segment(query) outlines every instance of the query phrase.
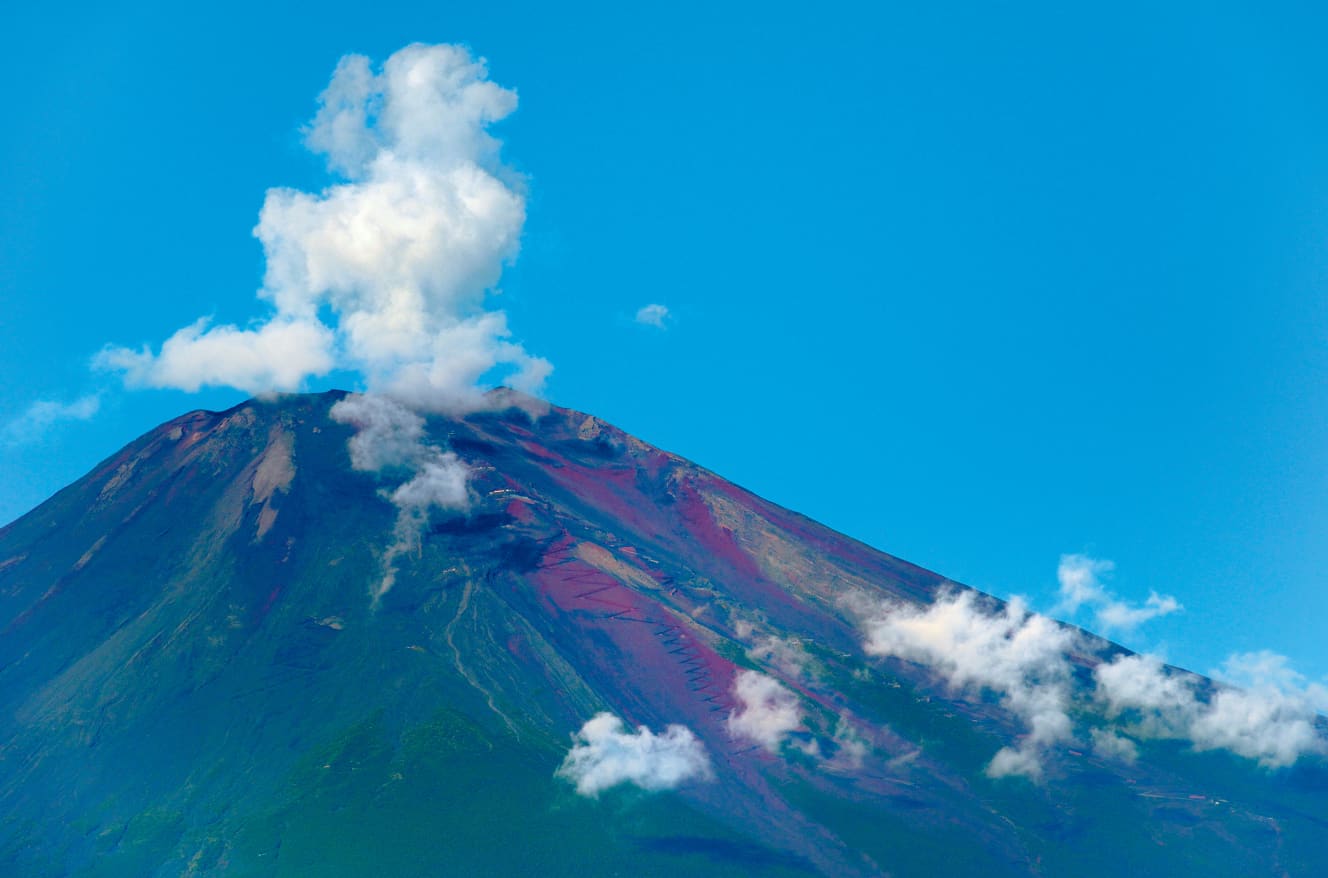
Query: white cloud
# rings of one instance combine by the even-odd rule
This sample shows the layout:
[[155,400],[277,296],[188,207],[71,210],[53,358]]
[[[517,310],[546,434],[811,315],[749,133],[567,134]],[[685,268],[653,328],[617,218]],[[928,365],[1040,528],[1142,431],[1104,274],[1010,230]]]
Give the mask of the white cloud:
[[1224,667],[1244,677],[1251,689],[1220,687],[1205,701],[1200,695],[1196,678],[1168,671],[1157,658],[1143,655],[1120,656],[1096,669],[1097,697],[1105,704],[1108,717],[1122,721],[1138,736],[1189,740],[1196,750],[1225,749],[1272,769],[1289,766],[1308,753],[1328,753],[1328,747],[1315,727],[1315,705],[1323,705],[1324,688],[1316,684],[1305,685],[1303,678],[1288,669],[1284,658],[1270,653],[1234,655]]
[[1081,554],[1066,554],[1061,556],[1057,572],[1062,604],[1068,612],[1075,612],[1081,605],[1097,603],[1103,599],[1104,591],[1099,578],[1115,569],[1114,561],[1094,559]]
[[675,724],[670,725],[658,736],[642,725],[634,732],[627,732],[622,719],[603,711],[590,719],[573,737],[574,745],[557,771],[557,775],[574,783],[579,794],[592,797],[609,788],[626,783],[651,791],[671,789],[691,780],[709,780],[712,776],[711,765],[703,744],[687,727]]
[[1028,744],[1017,746],[1000,748],[985,768],[987,776],[996,779],[1014,776],[1021,776],[1033,779],[1040,778],[1043,770],[1041,754],[1038,749]]
[[471,499],[467,485],[470,473],[454,452],[438,452],[422,462],[418,471],[412,478],[395,489],[391,495],[392,502],[402,509],[423,516],[431,506],[446,509],[466,510],[469,506]]
[[800,641],[793,638],[783,638],[771,633],[757,633],[756,627],[750,622],[740,619],[735,624],[735,632],[739,639],[750,642],[750,647],[746,651],[746,656],[752,661],[776,670],[786,678],[799,679],[806,678],[813,660]]
[[1198,708],[1194,681],[1187,676],[1167,673],[1159,659],[1146,655],[1122,655],[1095,668],[1096,697],[1104,703],[1108,718],[1116,719],[1131,711],[1138,713],[1132,729],[1143,737],[1185,737],[1191,712]]
[[267,265],[261,296],[273,309],[271,316],[248,328],[197,322],[173,334],[158,352],[109,347],[96,359],[100,366],[123,371],[127,384],[195,390],[204,385],[228,385],[255,392],[298,389],[306,379],[339,368],[361,372],[369,389],[391,392],[421,409],[445,410],[482,407],[481,382],[500,379],[530,393],[537,391],[552,367],[511,340],[504,312],[487,309],[485,296],[497,285],[503,265],[516,257],[526,208],[518,177],[498,161],[499,143],[487,129],[516,109],[516,93],[489,81],[486,66],[459,46],[414,44],[394,53],[376,73],[365,56],[349,55],[339,62],[306,135],[306,143],[346,179],[316,194],[283,188],[269,189],[254,233],[263,244]]
[[1067,554],[1061,556],[1057,571],[1061,598],[1060,609],[1072,615],[1085,605],[1094,613],[1096,627],[1104,632],[1133,630],[1145,621],[1179,611],[1184,607],[1173,597],[1152,591],[1143,606],[1132,605],[1117,598],[1101,582],[1102,577],[1111,573],[1115,566],[1112,561],[1096,559],[1080,554]]
[[665,328],[670,312],[668,308],[661,304],[647,304],[639,309],[635,316],[636,322],[661,329]]
[[358,429],[348,444],[352,467],[360,471],[375,472],[390,469],[414,469],[418,460],[425,454],[425,424],[424,419],[395,400],[375,394],[352,394],[337,402],[330,411],[330,416],[336,421],[353,425]]
[[1101,756],[1130,763],[1136,761],[1138,753],[1137,745],[1133,740],[1110,729],[1095,728],[1091,732],[1091,741],[1094,752]]
[[837,720],[833,738],[836,748],[832,758],[827,765],[832,768],[853,771],[860,769],[871,748],[870,742],[859,732],[847,714],[840,714]]
[[393,544],[384,552],[382,578],[372,594],[376,602],[394,586],[398,557],[417,545],[432,508],[465,512],[473,501],[468,486],[471,470],[453,453],[427,441],[424,418],[395,400],[378,394],[349,395],[336,403],[329,412],[333,420],[355,426],[357,431],[347,443],[352,467],[359,471],[395,473],[406,476],[405,481],[384,494],[398,509]]
[[1191,738],[1197,750],[1224,748],[1271,768],[1288,766],[1308,752],[1324,752],[1324,744],[1315,730],[1313,713],[1302,700],[1269,690],[1222,689],[1214,695],[1207,709],[1198,715],[1190,729]]
[[981,604],[975,591],[943,592],[932,605],[886,604],[869,613],[864,622],[868,655],[892,656],[924,664],[943,677],[953,689],[990,690],[1001,695],[1002,704],[1027,723],[1029,730],[1018,746],[1000,749],[987,768],[992,777],[1018,774],[1036,778],[1041,774],[1041,751],[1049,745],[1072,739],[1073,728],[1068,714],[1070,666],[1066,654],[1075,645],[1075,631],[1043,616],[1028,613],[1020,599],[1013,600],[997,611]]
[[733,737],[754,742],[772,753],[777,752],[786,736],[802,724],[802,712],[796,695],[773,678],[752,670],[742,670],[736,675],[732,691],[737,703],[726,722],[727,729]]
[[1328,712],[1328,688],[1320,683],[1310,681],[1302,674],[1291,668],[1287,657],[1267,650],[1254,652],[1232,654],[1216,669],[1210,672],[1209,676],[1239,687],[1254,690],[1272,690],[1284,695],[1301,698],[1318,712]]
[[1144,622],[1182,610],[1182,605],[1171,595],[1159,595],[1156,591],[1151,591],[1143,606],[1132,606],[1122,601],[1113,601],[1098,608],[1095,612],[1097,623],[1103,631],[1127,631],[1132,630]]
[[3,431],[5,437],[12,445],[36,440],[49,428],[55,424],[64,421],[86,421],[96,415],[100,408],[100,395],[90,394],[68,403],[45,400],[35,401],[21,414],[6,424]]
[[147,346],[138,352],[124,348],[105,348],[93,361],[97,367],[123,372],[126,384],[133,387],[175,388],[193,392],[206,385],[229,385],[252,392],[297,390],[307,376],[323,374],[334,368],[333,332],[316,321],[278,317],[254,329],[243,330],[227,325],[208,328],[209,319],[203,318],[177,331],[165,341],[155,356]]
[[[1137,756],[1137,739],[1164,738],[1187,740],[1198,750],[1225,749],[1271,768],[1284,767],[1311,753],[1328,753],[1328,744],[1317,728],[1315,711],[1328,709],[1328,688],[1291,670],[1283,656],[1264,652],[1232,655],[1214,675],[1244,685],[1243,689],[1217,684],[1210,693],[1201,686],[1201,678],[1167,670],[1158,659],[1143,655],[1122,655],[1095,667],[1092,696],[1112,726],[1090,730],[1092,747],[1100,755],[1132,762]],[[1073,740],[1074,728],[1068,712],[1074,697],[1068,652],[1078,644],[1074,630],[1028,612],[1017,600],[996,611],[975,593],[950,591],[927,607],[898,603],[855,609],[863,616],[867,654],[893,656],[927,665],[956,689],[999,692],[1003,704],[1027,722],[1030,732],[1015,746],[1002,748],[986,767],[992,777],[1018,774],[1036,778],[1042,773],[1042,755],[1050,744]],[[1062,565],[1062,595],[1069,606],[1104,601],[1098,575],[1110,569],[1109,563],[1068,555]]]

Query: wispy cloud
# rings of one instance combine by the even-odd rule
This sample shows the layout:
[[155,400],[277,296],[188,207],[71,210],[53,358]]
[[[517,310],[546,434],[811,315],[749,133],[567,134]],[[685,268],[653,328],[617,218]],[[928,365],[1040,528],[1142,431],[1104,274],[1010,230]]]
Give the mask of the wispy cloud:
[[195,322],[173,334],[158,350],[109,347],[97,358],[98,365],[122,372],[128,385],[196,390],[205,385],[227,385],[255,392],[299,389],[307,378],[339,368],[360,372],[370,390],[383,391],[422,409],[462,409],[483,406],[481,382],[497,378],[521,390],[536,391],[552,367],[511,339],[504,312],[487,308],[486,293],[497,285],[503,265],[516,257],[526,208],[520,178],[498,160],[499,144],[488,129],[516,109],[517,94],[490,81],[485,64],[460,46],[414,44],[394,53],[377,72],[365,56],[349,55],[340,61],[306,135],[306,144],[345,180],[316,193],[279,188],[269,190],[254,233],[265,248],[266,272],[260,295],[269,313],[246,327]]
[[1016,599],[998,608],[972,591],[943,592],[929,607],[889,602],[876,608],[864,618],[865,650],[869,655],[892,656],[927,665],[955,689],[976,691],[989,690],[1000,695],[1003,704],[1026,723],[1029,731],[1017,746],[1001,748],[986,769],[990,776],[1024,775],[1035,779],[1042,774],[1042,752],[1048,745],[1072,739],[1072,725],[1068,713],[1070,702],[1070,669],[1066,654],[1077,638],[1072,629],[1027,611],[1022,601]]
[[864,761],[871,748],[871,744],[855,726],[854,722],[847,714],[841,713],[837,719],[833,737],[835,748],[832,756],[827,763],[827,767],[838,770],[855,771],[861,768]]
[[1057,571],[1061,602],[1059,606],[1061,611],[1073,615],[1086,606],[1094,615],[1094,627],[1103,633],[1132,631],[1144,622],[1182,610],[1181,604],[1173,597],[1152,591],[1143,605],[1133,605],[1112,594],[1102,583],[1102,578],[1114,571],[1115,563],[1079,554],[1067,554],[1061,556]]
[[9,444],[21,444],[38,440],[53,426],[63,421],[86,421],[95,416],[100,409],[101,401],[99,394],[90,394],[68,403],[46,400],[34,401],[24,412],[6,424],[1,432]]
[[782,637],[770,632],[761,632],[749,621],[740,619],[735,624],[735,632],[739,639],[751,643],[745,654],[750,660],[777,671],[787,679],[803,679],[809,674],[813,659],[800,641],[794,638]]
[[635,322],[660,329],[665,329],[671,312],[665,305],[653,303],[640,307],[635,316]]
[[471,470],[454,454],[427,440],[423,418],[400,403],[385,396],[365,394],[348,396],[334,405],[329,413],[334,420],[355,426],[357,430],[348,443],[352,467],[360,471],[395,474],[402,480],[395,488],[383,493],[398,509],[393,542],[384,553],[382,576],[373,593],[375,602],[389,591],[395,583],[398,557],[417,545],[432,508],[466,511],[473,501],[468,485]]
[[605,790],[623,784],[631,784],[646,790],[655,791],[675,788],[689,781],[710,779],[713,774],[709,758],[701,741],[685,726],[674,724],[658,735],[641,725],[634,733],[627,730],[622,720],[607,711],[590,718],[573,737],[573,746],[556,773],[560,777],[571,781],[580,795],[595,797]]
[[777,752],[788,735],[802,725],[802,712],[796,695],[772,677],[750,670],[742,670],[736,675],[732,691],[736,704],[726,721],[727,730],[735,738],[754,742],[772,753]]

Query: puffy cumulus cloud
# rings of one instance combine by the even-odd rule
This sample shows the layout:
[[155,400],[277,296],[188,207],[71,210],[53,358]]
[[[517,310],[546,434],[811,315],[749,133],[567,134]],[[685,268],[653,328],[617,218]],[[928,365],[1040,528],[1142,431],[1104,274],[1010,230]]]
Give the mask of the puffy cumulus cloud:
[[1096,696],[1105,706],[1108,719],[1119,719],[1134,711],[1132,730],[1142,737],[1184,737],[1189,724],[1190,715],[1198,706],[1195,681],[1187,676],[1167,672],[1158,658],[1147,655],[1122,655],[1095,668]]
[[330,414],[334,420],[355,426],[356,432],[347,443],[352,467],[361,471],[395,474],[405,479],[393,489],[382,492],[398,509],[393,542],[384,553],[382,578],[372,594],[376,602],[394,586],[399,557],[417,545],[432,508],[465,512],[473,501],[468,485],[471,470],[455,454],[428,441],[423,418],[396,400],[381,395],[363,394],[345,397],[332,407]]
[[102,366],[124,372],[127,384],[195,390],[204,385],[228,385],[255,392],[298,389],[307,378],[339,368],[360,372],[370,390],[389,392],[419,408],[457,411],[484,405],[480,382],[496,380],[536,393],[552,367],[512,340],[504,312],[486,308],[486,295],[497,285],[504,264],[515,258],[526,213],[519,178],[498,161],[499,143],[487,129],[516,109],[517,94],[490,81],[485,64],[459,46],[415,44],[394,53],[377,72],[363,55],[345,56],[337,66],[306,135],[306,144],[345,179],[316,193],[278,187],[268,191],[254,233],[264,248],[267,269],[259,296],[273,308],[269,317],[245,328],[197,322],[174,333],[158,351],[107,347],[96,360]]
[[661,329],[665,329],[670,313],[668,308],[661,304],[647,304],[638,310],[635,317],[637,323]]
[[1284,658],[1267,652],[1234,656],[1223,666],[1250,685],[1248,689],[1220,686],[1205,699],[1200,693],[1197,678],[1167,669],[1154,657],[1142,655],[1120,656],[1095,668],[1096,696],[1105,706],[1107,717],[1121,721],[1136,737],[1188,739],[1196,750],[1225,749],[1272,769],[1289,766],[1306,754],[1328,752],[1328,747],[1316,727],[1315,708],[1323,706],[1324,688],[1316,684],[1306,685],[1304,679],[1287,667]]
[[742,670],[735,677],[732,691],[736,704],[726,721],[726,727],[732,737],[753,742],[773,753],[778,751],[786,737],[802,725],[802,711],[795,694],[773,678],[752,670]]
[[608,712],[601,712],[585,723],[573,737],[574,745],[555,774],[571,781],[580,795],[595,797],[604,790],[626,783],[651,791],[675,788],[688,781],[710,779],[713,775],[709,757],[701,741],[685,726],[673,724],[657,735],[642,725],[634,733],[627,730],[622,720]]
[[1324,742],[1316,732],[1314,714],[1302,699],[1272,690],[1222,689],[1214,695],[1206,711],[1201,711],[1190,728],[1190,737],[1197,750],[1222,748],[1255,760],[1266,767],[1275,768],[1291,765],[1308,752],[1325,752]]
[[1041,755],[1047,746],[1073,738],[1073,727],[1068,712],[1071,697],[1068,652],[1075,644],[1075,631],[1043,616],[1029,613],[1018,598],[997,609],[989,606],[973,591],[948,591],[929,606],[888,603],[867,614],[863,623],[865,634],[864,650],[870,655],[891,656],[923,664],[944,678],[952,688],[975,691],[988,690],[1000,695],[1002,704],[1026,722],[1029,730],[1016,747],[1002,748],[986,768],[990,776],[1022,775],[1037,779],[1042,772]]
[[1086,605],[1093,613],[1097,627],[1105,632],[1133,630],[1146,621],[1184,609],[1175,598],[1152,591],[1143,605],[1133,605],[1116,597],[1102,583],[1102,578],[1112,572],[1116,566],[1111,561],[1092,558],[1081,554],[1067,554],[1061,556],[1057,571],[1061,601],[1060,608],[1065,612],[1073,614]]
[[21,414],[4,425],[2,434],[10,444],[20,444],[38,439],[55,424],[66,421],[85,421],[94,417],[100,409],[101,400],[99,394],[89,394],[68,403],[46,400],[35,401]]

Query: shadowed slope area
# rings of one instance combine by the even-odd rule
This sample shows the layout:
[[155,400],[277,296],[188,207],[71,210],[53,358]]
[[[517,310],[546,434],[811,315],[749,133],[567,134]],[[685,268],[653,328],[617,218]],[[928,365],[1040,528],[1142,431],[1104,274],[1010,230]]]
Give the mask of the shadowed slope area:
[[[147,434],[0,534],[0,869],[12,875],[605,875],[1152,874],[1315,874],[1325,866],[1328,776],[1315,760],[1272,774],[1225,752],[1195,753],[1178,742],[1146,742],[1136,763],[1112,761],[1071,745],[1048,753],[1043,781],[987,778],[984,765],[1025,730],[994,698],[951,692],[919,664],[865,656],[857,606],[866,600],[934,601],[943,578],[854,542],[583,414],[553,407],[535,417],[519,409],[429,420],[429,435],[471,467],[475,502],[466,514],[432,511],[419,539],[396,557],[395,585],[373,602],[398,514],[385,495],[402,477],[352,471],[346,445],[354,430],[329,418],[334,393],[250,402],[224,413],[192,412]],[[554,774],[582,723],[602,710],[658,731],[672,723],[687,726],[709,753],[714,777],[654,795],[624,786],[587,800]],[[799,719],[772,748],[734,733],[735,680],[756,669],[796,695]],[[1085,637],[1073,684],[1084,687],[1111,645]]]

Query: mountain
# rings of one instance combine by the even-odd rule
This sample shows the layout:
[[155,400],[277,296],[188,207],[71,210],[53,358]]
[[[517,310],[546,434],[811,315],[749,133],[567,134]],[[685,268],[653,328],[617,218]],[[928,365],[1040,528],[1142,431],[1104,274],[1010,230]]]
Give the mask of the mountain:
[[[367,426],[332,414],[342,392],[254,400],[224,412],[192,412],[151,431],[0,533],[0,873],[17,876],[676,875],[1328,875],[1328,771],[1314,754],[1280,766],[1169,734],[1134,734],[1128,755],[1090,746],[1108,722],[1091,689],[1103,666],[1128,655],[1106,641],[1049,623],[1039,630],[1066,653],[1017,667],[1051,680],[1052,712],[1073,727],[1036,752],[1036,770],[995,771],[997,753],[1027,754],[1043,716],[992,683],[965,686],[931,662],[874,644],[872,623],[893,611],[926,625],[928,608],[984,607],[982,620],[1012,620],[997,647],[1026,632],[1018,612],[787,511],[590,416],[513,397],[517,405],[458,418],[430,417],[412,446],[426,451],[373,469],[352,454]],[[465,504],[411,504],[406,488],[458,464],[469,470]],[[612,769],[636,783],[600,783],[565,760],[574,743]],[[1172,671],[1167,678],[1206,705],[1217,697],[1211,683]],[[852,471],[848,460],[824,462],[827,473]]]

